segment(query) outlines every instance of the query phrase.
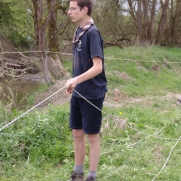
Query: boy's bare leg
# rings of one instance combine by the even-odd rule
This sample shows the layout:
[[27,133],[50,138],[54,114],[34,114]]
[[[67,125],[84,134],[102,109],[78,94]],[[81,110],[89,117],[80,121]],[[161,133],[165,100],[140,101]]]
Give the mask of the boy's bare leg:
[[75,160],[75,165],[82,166],[84,165],[84,161],[86,152],[86,148],[85,139],[84,133],[82,129],[78,130],[73,130],[74,144]]

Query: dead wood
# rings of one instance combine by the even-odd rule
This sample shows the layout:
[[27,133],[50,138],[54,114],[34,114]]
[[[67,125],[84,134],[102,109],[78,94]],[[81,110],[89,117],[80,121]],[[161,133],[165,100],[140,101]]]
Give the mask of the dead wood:
[[112,41],[104,40],[104,47],[115,46],[119,46],[117,47],[123,48],[123,45],[126,44],[131,44],[131,40],[127,38],[121,38],[114,41],[115,42]]
[[30,58],[26,57],[21,57],[21,58],[17,60],[18,59],[12,59],[1,56],[0,59],[0,68],[1,72],[0,74],[0,78],[4,78],[9,77],[19,78],[23,75],[28,73],[33,74],[40,72],[40,70],[38,66],[37,66],[33,63],[31,63]]

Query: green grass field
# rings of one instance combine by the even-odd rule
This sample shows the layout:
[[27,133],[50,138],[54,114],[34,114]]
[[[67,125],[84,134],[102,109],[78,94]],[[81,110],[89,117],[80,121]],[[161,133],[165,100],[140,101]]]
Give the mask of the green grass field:
[[[104,181],[181,181],[181,110],[181,105],[176,104],[178,97],[181,96],[181,48],[175,48],[149,47],[148,48],[138,47],[130,47],[123,49],[116,47],[105,48],[105,66],[108,83],[108,90],[104,106],[103,122],[100,135],[102,148],[97,180]],[[45,111],[37,109],[3,131],[0,135],[0,181],[64,181],[68,180],[73,167],[73,145],[71,132],[68,128],[68,121],[69,113],[68,106],[55,106],[49,105]],[[0,116],[2,120],[10,121],[22,112],[14,112],[8,116],[0,104]],[[88,156],[86,156],[85,167],[85,175],[88,171]],[[63,67],[71,67],[71,62],[66,60]],[[0,128],[3,124],[0,120]],[[71,72],[71,68],[67,69]]]

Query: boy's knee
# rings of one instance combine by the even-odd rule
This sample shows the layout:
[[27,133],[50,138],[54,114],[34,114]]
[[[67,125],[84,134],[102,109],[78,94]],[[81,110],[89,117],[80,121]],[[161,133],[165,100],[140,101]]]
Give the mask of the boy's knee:
[[91,134],[87,135],[88,142],[91,143],[97,143],[95,142],[99,141],[99,134]]
[[84,133],[82,129],[78,130],[73,129],[72,132],[74,138],[79,138],[84,137]]

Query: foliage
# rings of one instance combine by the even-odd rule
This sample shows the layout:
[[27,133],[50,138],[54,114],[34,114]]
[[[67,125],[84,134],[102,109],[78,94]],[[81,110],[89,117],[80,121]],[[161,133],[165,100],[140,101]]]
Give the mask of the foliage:
[[125,17],[122,11],[119,10],[122,9],[122,4],[117,4],[117,1],[113,0],[110,1],[106,0],[99,0],[101,1],[97,2],[94,10],[93,17],[95,21],[95,23],[99,28],[102,34],[104,39],[107,41],[115,42],[117,40],[121,38],[127,38],[131,39],[131,31],[134,31],[134,27],[132,30],[125,26],[127,26],[127,25],[126,21],[130,18]]
[[[8,119],[9,115],[7,112],[8,111],[4,109],[4,106],[1,100],[0,102],[0,120],[2,120],[3,121]],[[0,88],[1,88],[1,87],[0,86]],[[0,123],[1,123],[1,122],[0,121]]]
[[0,25],[4,25],[2,24],[7,25],[9,24],[11,19],[13,18],[12,14],[8,13],[11,11],[10,6],[12,3],[13,2],[6,2],[6,3],[2,1],[0,3],[1,10],[0,13]]
[[[144,46],[147,44],[154,44],[155,41],[160,45],[180,46],[180,15],[179,2],[177,7],[177,1],[173,1],[169,3],[167,16],[162,19],[160,19],[165,6],[160,4],[161,3],[155,0],[155,8],[151,0],[150,2],[142,1],[141,3],[142,7],[140,10],[140,18],[138,11],[138,1],[131,2],[131,0],[121,0],[117,1],[113,0],[100,0],[98,1],[94,1],[94,10],[92,15],[95,21],[95,22],[103,36],[104,40],[112,44],[116,44],[122,46],[139,43],[137,38],[140,34],[140,43]],[[29,0],[26,1],[22,0],[18,1],[12,0],[0,0],[0,23],[1,33],[7,37],[16,47],[27,48],[31,45],[31,47],[37,43],[35,32],[34,21],[35,15],[33,11],[33,1]],[[68,1],[56,1],[56,6],[57,18],[55,24],[56,30],[52,30],[51,32],[56,31],[58,45],[63,52],[65,46],[63,42],[65,40],[71,40],[76,26],[69,22],[66,11]],[[41,18],[45,21],[47,13],[47,3],[43,3],[43,7],[44,16]],[[138,28],[138,19],[140,23],[141,29]],[[154,16],[151,23],[151,15]],[[48,42],[49,37],[46,37]],[[160,37],[158,41],[155,40]],[[46,1],[50,3],[52,1]],[[163,22],[163,25],[160,23]]]
[[28,116],[20,119],[19,122],[8,128],[6,133],[0,135],[0,157],[1,163],[9,162],[9,164],[15,164],[20,161],[24,161],[26,160],[32,162],[37,162],[40,164],[45,161],[49,161],[55,164],[62,162],[66,158],[72,157],[72,149],[70,141],[71,141],[70,132],[68,128],[68,112],[59,108],[55,108],[51,107],[49,111],[45,113],[35,112]]
[[1,12],[0,16],[2,16],[0,24],[1,30],[1,34],[5,35],[13,44],[13,45],[17,47],[19,46],[23,47],[23,46],[27,47],[28,46],[28,42],[29,40],[27,38],[31,27],[31,33],[32,31],[33,23],[31,18],[27,16],[30,16],[27,11],[25,1],[22,0],[18,1],[11,0],[5,1],[7,0],[1,0],[0,12]]

